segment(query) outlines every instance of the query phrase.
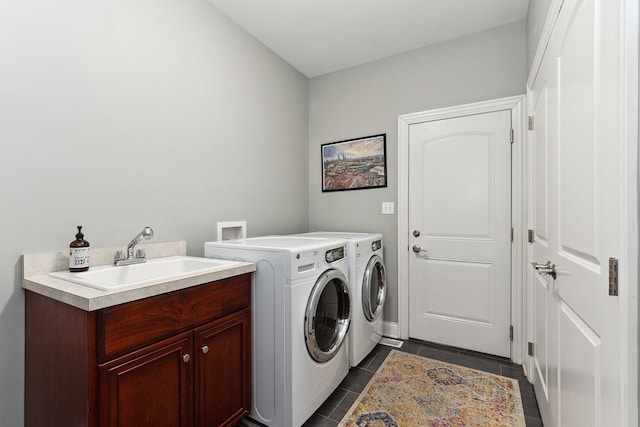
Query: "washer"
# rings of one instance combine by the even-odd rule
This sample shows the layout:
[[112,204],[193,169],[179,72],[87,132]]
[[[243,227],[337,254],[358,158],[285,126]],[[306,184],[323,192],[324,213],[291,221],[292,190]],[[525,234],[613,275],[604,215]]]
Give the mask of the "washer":
[[353,312],[349,340],[350,366],[355,367],[365,358],[380,341],[384,331],[383,314],[383,308],[387,290],[386,271],[383,255],[383,234],[375,233],[319,232],[303,233],[302,236],[310,237],[337,238],[346,239],[348,243],[347,255],[349,275],[348,275],[353,302]]
[[252,285],[252,408],[250,417],[268,426],[295,427],[302,425],[332,393],[348,373],[349,365],[347,333],[350,324],[351,300],[347,277],[346,240],[287,236],[267,236],[247,239],[205,243],[204,254],[208,257],[247,261],[257,263]]

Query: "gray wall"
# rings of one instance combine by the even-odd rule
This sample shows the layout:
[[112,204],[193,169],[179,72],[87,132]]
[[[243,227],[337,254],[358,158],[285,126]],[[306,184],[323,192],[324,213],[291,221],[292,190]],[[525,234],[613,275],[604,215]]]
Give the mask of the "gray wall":
[[247,220],[249,235],[302,232],[308,230],[308,79],[220,14],[206,0],[99,0],[90,2],[27,0],[0,3],[0,223],[2,235],[0,250],[0,425],[17,427],[23,424],[24,314],[20,258],[22,254],[65,249],[74,238],[76,224],[83,224],[87,240],[95,247],[125,244],[146,224],[155,228],[154,242],[186,239],[190,255],[203,255],[203,241],[216,239],[216,221]]
[[[516,95],[525,94],[525,24],[520,22],[465,37],[312,79],[310,87],[309,150],[310,171],[309,186],[309,225],[311,230],[368,231],[382,232],[385,237],[385,258],[389,279],[389,293],[384,315],[386,321],[396,322],[398,317],[397,308],[397,215],[381,215],[381,203],[388,200],[397,204],[398,161],[397,156],[397,115]],[[388,188],[322,193],[320,144],[379,133],[387,133]]]
[[552,1],[553,0],[529,0],[528,10],[526,22],[526,36],[527,68],[527,72],[530,72],[532,64],[544,26]]

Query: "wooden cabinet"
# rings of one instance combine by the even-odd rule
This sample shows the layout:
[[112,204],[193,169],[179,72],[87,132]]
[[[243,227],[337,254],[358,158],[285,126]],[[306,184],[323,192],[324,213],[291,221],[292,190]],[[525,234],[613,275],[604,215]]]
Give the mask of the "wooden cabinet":
[[243,275],[92,312],[87,312],[26,290],[25,426],[58,425],[115,426],[230,426],[236,424],[250,412],[251,399],[250,275]]

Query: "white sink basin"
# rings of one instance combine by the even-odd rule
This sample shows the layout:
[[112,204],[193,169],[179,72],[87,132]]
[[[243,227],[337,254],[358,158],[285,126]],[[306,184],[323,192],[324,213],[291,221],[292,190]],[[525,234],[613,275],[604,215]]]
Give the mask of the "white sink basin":
[[51,276],[105,291],[110,291],[128,287],[156,284],[205,274],[225,269],[239,264],[239,262],[226,260],[183,256],[176,256],[163,258],[151,259],[144,263],[121,266],[110,266],[92,267],[89,271],[76,273],[66,271],[49,273]]

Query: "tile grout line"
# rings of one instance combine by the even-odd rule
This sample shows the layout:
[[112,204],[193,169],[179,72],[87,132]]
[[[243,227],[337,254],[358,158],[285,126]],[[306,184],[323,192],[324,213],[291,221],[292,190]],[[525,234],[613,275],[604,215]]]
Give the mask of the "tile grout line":
[[[348,414],[350,409],[352,405],[349,405],[349,409],[348,407],[346,411],[339,419],[337,419],[332,416],[335,412],[335,408],[328,417],[328,418],[339,423],[346,414]],[[340,403],[342,403],[349,394],[352,393],[356,395],[354,402],[357,401],[360,396],[360,393],[358,393],[352,392],[347,390],[347,392],[343,398]]]
[[331,416],[344,400],[348,394],[349,392],[349,390],[340,387],[338,388],[345,391],[345,392],[343,396],[339,401],[331,410],[326,417],[327,418],[332,420],[336,420],[335,419],[331,417]]

